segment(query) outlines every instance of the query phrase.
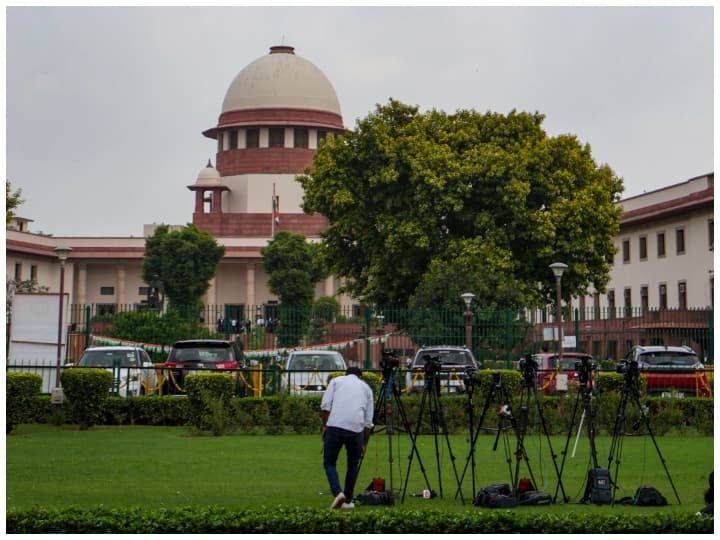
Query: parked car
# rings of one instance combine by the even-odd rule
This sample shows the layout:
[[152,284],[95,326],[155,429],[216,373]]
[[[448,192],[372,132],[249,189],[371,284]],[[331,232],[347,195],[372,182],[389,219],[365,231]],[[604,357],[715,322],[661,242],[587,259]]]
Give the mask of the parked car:
[[82,353],[76,367],[96,367],[105,368],[113,374],[113,384],[110,390],[111,394],[125,397],[152,394],[157,390],[157,376],[151,358],[145,350],[136,346],[99,346],[88,348]]
[[341,353],[331,350],[308,349],[293,351],[288,355],[285,364],[286,373],[283,379],[283,387],[292,394],[297,395],[311,394],[325,391],[327,387],[329,376],[332,372],[340,371],[345,372],[347,368],[347,364]]
[[167,378],[164,385],[164,393],[172,394],[185,393],[184,379],[189,374],[213,371],[221,371],[232,373],[236,379],[236,394],[242,396],[246,394],[247,388],[240,375],[239,369],[245,367],[245,358],[241,347],[234,341],[211,339],[196,339],[194,340],[184,340],[174,343],[164,364],[164,373]]
[[436,369],[433,365],[428,366],[427,362],[435,362],[439,364],[438,378],[441,392],[456,393],[465,391],[464,380],[464,373],[468,370],[474,370],[478,368],[478,364],[471,351],[465,347],[455,346],[429,346],[418,349],[406,377],[406,389],[407,393],[422,391],[425,386],[427,368]]
[[639,371],[647,380],[646,390],[648,394],[662,394],[666,392],[678,397],[689,396],[696,396],[709,397],[710,389],[704,366],[696,354],[689,346],[635,346],[625,355],[624,362],[628,364],[633,361],[637,362]]
[[564,351],[561,362],[557,352],[536,354],[532,357],[537,364],[537,388],[546,394],[553,394],[557,393],[558,374],[566,375],[568,385],[566,389],[570,391],[579,383],[578,371],[575,367],[584,361],[592,363],[594,358],[589,354],[573,351]]

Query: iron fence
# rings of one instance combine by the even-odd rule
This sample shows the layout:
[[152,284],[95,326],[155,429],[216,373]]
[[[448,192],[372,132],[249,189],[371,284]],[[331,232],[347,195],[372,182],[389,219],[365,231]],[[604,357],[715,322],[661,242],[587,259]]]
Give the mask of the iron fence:
[[[240,397],[257,397],[283,394],[296,395],[321,395],[333,371],[315,369],[303,370],[285,370],[281,361],[255,364],[245,368],[222,371],[233,376],[237,382],[236,395]],[[109,395],[120,397],[134,397],[146,395],[167,396],[181,396],[187,393],[183,385],[184,377],[176,378],[172,370],[157,363],[154,367],[108,368],[113,374],[112,386],[108,389]],[[647,390],[648,395],[660,395],[668,397],[713,397],[713,366],[679,377],[670,373],[653,373],[653,390]],[[7,366],[7,372],[27,372],[39,374],[43,380],[41,393],[50,394],[55,385],[56,365],[28,363],[16,363]],[[402,394],[424,386],[424,373],[402,366],[394,373],[393,382]],[[556,394],[553,378],[557,373],[553,370],[540,369],[537,376],[539,392],[546,394]],[[443,391],[455,391],[464,389],[463,372],[451,372],[443,382]],[[597,366],[597,374],[615,372],[614,368]],[[370,368],[367,372],[374,373],[381,379],[383,371]],[[64,365],[61,370],[87,368]],[[193,368],[192,373],[207,372],[212,370]]]
[[314,345],[343,347],[352,360],[368,367],[377,366],[378,352],[373,345],[379,342],[411,356],[418,347],[425,345],[467,345],[481,363],[504,361],[507,367],[522,354],[556,349],[558,334],[571,339],[574,349],[592,354],[598,360],[618,360],[634,345],[686,345],[691,347],[705,363],[714,363],[713,311],[709,309],[579,308],[565,311],[562,322],[556,321],[552,310],[475,309],[469,322],[463,308],[419,310],[395,306],[343,306],[336,310],[301,310],[270,304],[253,306],[237,305],[204,306],[194,309],[190,317],[196,324],[186,330],[196,334],[201,331],[207,335],[171,335],[163,333],[159,324],[144,324],[140,336],[136,324],[129,333],[118,324],[126,314],[144,312],[148,317],[166,318],[168,313],[150,312],[141,305],[94,304],[90,305],[72,305],[69,331],[72,335],[85,337],[75,344],[70,340],[69,358],[75,359],[92,337],[116,338],[148,344],[157,354],[155,361],[162,361],[172,340],[210,336],[241,341],[247,352],[260,359],[272,350]]

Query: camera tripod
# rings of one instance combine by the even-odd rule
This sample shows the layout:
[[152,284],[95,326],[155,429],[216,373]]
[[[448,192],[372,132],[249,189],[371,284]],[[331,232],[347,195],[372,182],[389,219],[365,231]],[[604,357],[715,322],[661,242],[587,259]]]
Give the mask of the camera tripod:
[[400,397],[400,392],[395,383],[396,370],[399,364],[396,364],[396,358],[392,357],[392,353],[383,351],[382,368],[382,381],[375,404],[373,425],[385,425],[379,431],[385,430],[388,437],[389,488],[390,492],[394,494],[393,471],[394,461],[392,443],[392,437],[395,433],[395,411],[399,413],[402,428],[410,435],[412,446],[411,455],[416,455],[426,483],[429,490],[429,481],[416,446],[415,437],[413,433]]
[[[401,501],[404,501],[414,454],[416,455],[429,489],[429,482],[416,447],[415,442],[423,424],[424,415],[427,411],[434,440],[439,489],[439,496],[443,496],[442,478],[438,436],[441,431],[444,436],[455,476],[459,489],[460,483],[455,464],[455,460],[450,443],[447,425],[440,404],[440,391],[439,364],[435,365],[436,359],[427,359],[425,367],[425,383],[418,413],[414,436],[412,436],[414,453],[410,455],[403,493]],[[461,499],[464,505],[464,499],[461,492]]]
[[627,421],[627,405],[630,400],[637,406],[642,419],[653,443],[678,503],[682,504],[669,472],[665,461],[651,429],[647,413],[640,403],[639,376],[639,369],[636,361],[624,364],[624,382],[615,422],[608,461],[608,470],[612,471],[613,461],[615,465],[615,474],[613,480],[612,500],[614,504],[618,476],[623,444],[623,438],[625,433]]
[[[568,430],[568,435],[562,452],[563,456],[560,468],[559,476],[561,478],[567,456],[567,452],[570,440],[580,406],[582,405],[582,413],[577,432],[576,445],[584,423],[586,424],[593,469],[599,469],[597,449],[595,443],[595,430],[594,417],[591,404],[591,400],[593,389],[593,384],[591,374],[593,367],[586,359],[583,359],[578,371],[580,385],[579,386]],[[553,502],[556,502],[558,494],[559,483],[556,487]],[[565,497],[564,502],[568,502],[569,498]],[[584,495],[582,502],[586,502]]]

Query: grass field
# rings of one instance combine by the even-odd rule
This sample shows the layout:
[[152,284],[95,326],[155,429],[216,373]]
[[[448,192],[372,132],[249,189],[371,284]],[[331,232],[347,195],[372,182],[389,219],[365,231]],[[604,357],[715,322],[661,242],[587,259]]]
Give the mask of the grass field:
[[[6,509],[26,509],[36,505],[55,507],[69,505],[119,507],[138,506],[158,508],[191,505],[217,505],[233,508],[272,508],[279,506],[327,508],[331,500],[321,461],[320,435],[230,436],[193,435],[186,427],[98,426],[82,432],[75,426],[21,425],[6,438]],[[374,477],[383,477],[390,488],[391,474],[399,508],[462,510],[471,509],[472,477],[469,465],[462,486],[465,504],[455,497],[458,485],[452,465],[451,451],[459,477],[468,462],[470,446],[465,435],[438,438],[437,456],[433,436],[420,436],[417,444],[420,460],[413,454],[409,435],[374,434],[360,472],[357,491],[361,493]],[[678,504],[657,451],[649,436],[623,437],[621,463],[610,468],[618,473],[617,499],[631,494],[642,484],[655,485],[668,500],[669,505],[652,512],[686,511],[695,513],[702,505],[709,472],[713,469],[713,439],[709,437],[656,437],[657,444],[680,498]],[[561,482],[570,501],[542,507],[518,507],[517,511],[584,512],[647,512],[648,508],[579,505],[591,459],[587,437],[581,434],[574,459],[571,455],[576,437],[571,438]],[[515,436],[501,437],[497,450],[493,451],[495,436],[481,435],[475,447],[476,489],[497,482],[510,482],[510,467],[515,468]],[[545,437],[527,436],[524,445],[537,487],[552,495],[559,483]],[[433,490],[439,493],[438,462],[444,495],[430,500],[412,496],[425,488],[423,468]],[[611,437],[596,438],[600,467],[607,467]],[[566,437],[552,437],[551,441],[559,468]],[[521,460],[520,476],[529,476],[525,460]],[[342,479],[345,468],[344,455],[338,463]],[[407,489],[404,504],[399,502],[407,477]],[[506,462],[505,441],[510,451],[510,465]],[[390,466],[389,454],[391,447],[395,463]]]

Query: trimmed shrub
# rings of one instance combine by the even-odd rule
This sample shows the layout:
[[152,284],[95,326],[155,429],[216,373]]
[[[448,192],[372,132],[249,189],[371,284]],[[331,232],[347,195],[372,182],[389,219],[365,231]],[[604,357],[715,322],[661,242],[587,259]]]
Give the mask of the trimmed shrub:
[[231,423],[229,404],[234,392],[235,381],[233,376],[227,373],[199,373],[188,375],[185,379],[185,384],[187,391],[187,398],[189,409],[189,418],[191,425],[200,430],[210,430],[215,435],[223,435],[229,430]]
[[62,377],[62,384],[65,401],[64,406],[67,412],[66,417],[79,424],[80,430],[85,430],[103,420],[104,404],[108,396],[108,392],[112,385],[112,373],[104,369],[98,368],[73,368],[64,370]]
[[42,377],[38,374],[22,372],[8,372],[6,375],[6,434],[11,432],[16,426],[32,418],[32,405],[35,396],[39,394],[42,384]]

